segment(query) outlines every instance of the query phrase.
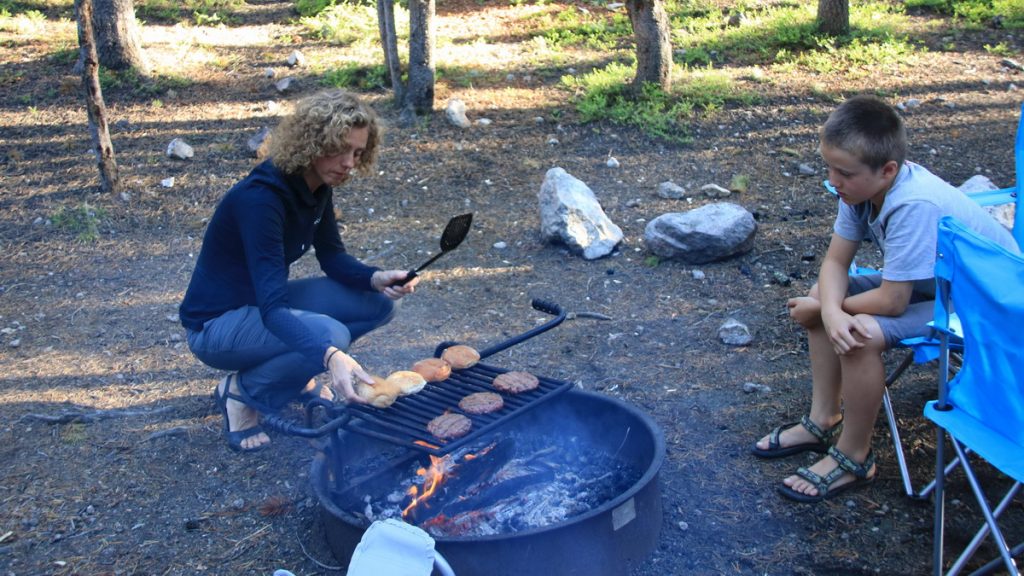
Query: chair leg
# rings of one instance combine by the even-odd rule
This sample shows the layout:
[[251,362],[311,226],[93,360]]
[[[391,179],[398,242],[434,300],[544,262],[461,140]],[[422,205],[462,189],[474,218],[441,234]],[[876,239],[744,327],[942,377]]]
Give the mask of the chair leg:
[[942,576],[943,572],[944,519],[945,476],[944,472],[945,466],[945,457],[944,453],[945,433],[943,428],[937,426],[936,459],[933,528],[933,573],[937,576]]
[[1012,553],[996,521],[998,517],[1009,504],[1020,488],[1020,483],[1016,481],[994,512],[990,509],[983,491],[967,460],[963,449],[958,441],[952,439],[952,445],[961,461],[970,485],[985,519],[985,524],[978,533],[951,569],[949,574],[956,574],[973,554],[989,531],[998,549],[1009,574],[1020,574]]
[[909,367],[913,363],[914,357],[913,351],[909,351],[897,367],[886,377],[883,395],[883,405],[894,446],[894,450],[904,487],[905,492],[907,496],[916,499],[922,499],[927,496],[928,492],[915,493],[903,449],[897,421],[889,392],[889,388]]

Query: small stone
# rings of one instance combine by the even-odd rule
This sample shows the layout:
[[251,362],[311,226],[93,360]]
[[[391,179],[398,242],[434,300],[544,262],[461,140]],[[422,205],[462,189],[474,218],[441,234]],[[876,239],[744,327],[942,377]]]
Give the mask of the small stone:
[[701,270],[692,270],[691,273],[692,278],[696,280],[704,280],[706,277],[706,273]]
[[745,382],[742,386],[743,391],[748,394],[760,392],[765,393],[771,392],[771,388],[768,386],[763,384],[752,382]]
[[545,120],[543,116],[538,116],[534,118],[534,123],[537,124],[544,124]]
[[169,177],[160,181],[161,186],[165,188],[170,188],[174,187],[175,183],[175,177]]
[[701,190],[710,198],[722,198],[730,196],[733,192],[716,184],[710,184],[702,185]]
[[486,126],[491,125],[493,121],[491,119],[485,118],[481,118],[476,121],[477,125]]
[[920,106],[922,100],[915,98],[910,98],[905,103],[906,108],[911,109]]
[[1016,61],[1009,58],[1005,58],[1000,62],[1005,67],[1020,71],[1024,71],[1024,67]]
[[275,88],[279,93],[284,93],[290,90],[294,89],[297,83],[293,77],[286,77],[282,79],[275,83]]
[[782,286],[790,286],[793,280],[787,275],[781,272],[777,271],[773,271],[772,276],[774,282]]
[[799,174],[807,176],[812,176],[816,174],[816,170],[813,167],[806,163],[802,163],[798,165],[798,170]]
[[606,162],[606,166],[610,168],[618,168],[620,165],[619,161],[614,157],[609,156]]
[[265,68],[263,73],[266,78],[273,78],[276,74],[273,68]]
[[20,345],[20,339],[14,339],[9,342],[9,346],[12,348],[18,348]]
[[503,250],[507,248],[507,243],[503,241],[500,241],[493,244],[494,249]]
[[305,57],[300,51],[296,50],[289,55],[287,59],[287,64],[291,67],[295,67],[303,65],[305,61]]
[[245,503],[244,499],[240,498],[236,498],[238,499],[233,500],[231,504],[232,507],[237,510],[241,510],[245,508]]
[[547,141],[547,144],[551,146],[555,146],[559,144],[560,143],[558,139],[554,137],[550,137]]
[[677,524],[680,530],[684,531],[688,530],[689,526],[687,522],[683,521],[679,521]]
[[683,199],[686,195],[686,190],[682,187],[670,181],[659,183],[656,193],[658,197],[665,199]]

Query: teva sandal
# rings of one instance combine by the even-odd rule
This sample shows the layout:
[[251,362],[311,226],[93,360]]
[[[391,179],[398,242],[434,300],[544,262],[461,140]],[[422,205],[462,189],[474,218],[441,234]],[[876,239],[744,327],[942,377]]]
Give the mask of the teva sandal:
[[[751,452],[756,456],[768,459],[784,457],[807,451],[813,451],[819,453],[826,453],[842,429],[842,419],[831,428],[824,430],[813,422],[808,416],[804,415],[799,422],[793,422],[776,427],[769,435],[769,446],[765,449],[760,448],[755,444]],[[780,446],[780,436],[781,432],[799,424],[815,437],[817,441],[803,443],[785,447]]]
[[223,431],[229,447],[235,452],[253,452],[261,450],[268,446],[268,442],[252,448],[246,448],[242,446],[243,441],[264,432],[259,424],[246,429],[237,431],[231,431],[228,414],[227,405],[227,400],[233,400],[247,404],[247,395],[234,393],[230,391],[231,378],[237,378],[237,375],[230,374],[224,378],[224,391],[220,392],[220,386],[215,387],[214,398],[221,413],[223,421]]
[[[824,476],[819,475],[804,467],[799,468],[795,474],[814,485],[819,494],[812,496],[795,490],[784,485],[778,487],[779,492],[785,497],[798,502],[809,503],[816,503],[839,495],[851,489],[863,486],[874,481],[877,474],[868,475],[875,462],[873,451],[869,451],[868,455],[863,464],[857,464],[844,453],[832,446],[828,451],[828,455],[837,461],[838,466]],[[833,484],[848,473],[855,476],[854,480],[836,487],[832,489]]]

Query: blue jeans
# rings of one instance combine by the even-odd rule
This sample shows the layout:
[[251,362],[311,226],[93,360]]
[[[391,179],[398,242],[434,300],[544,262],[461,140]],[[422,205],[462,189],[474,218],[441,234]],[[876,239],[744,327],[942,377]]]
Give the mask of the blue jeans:
[[[238,372],[238,385],[251,397],[258,409],[265,411],[277,410],[298,396],[311,378],[323,372],[323,368],[311,369],[309,360],[281,341],[264,327],[258,307],[246,306],[228,312],[206,322],[201,332],[187,331],[187,340],[191,351],[203,363],[214,368]],[[326,277],[292,280],[288,284],[291,312],[322,340],[326,340],[346,352],[354,341],[368,332],[389,322],[395,314],[396,303],[380,293],[355,290]]]

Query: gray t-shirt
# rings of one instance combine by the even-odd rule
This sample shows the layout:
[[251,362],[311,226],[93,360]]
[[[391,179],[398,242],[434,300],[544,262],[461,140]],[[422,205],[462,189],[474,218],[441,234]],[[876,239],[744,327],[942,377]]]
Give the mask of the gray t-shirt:
[[902,167],[887,194],[877,217],[871,219],[871,204],[867,201],[853,207],[841,201],[833,231],[843,238],[857,243],[868,237],[879,247],[883,257],[882,278],[889,281],[912,281],[934,278],[938,220],[944,216],[954,216],[972,230],[1015,252],[1019,250],[1011,234],[970,197],[921,166],[908,161]]

